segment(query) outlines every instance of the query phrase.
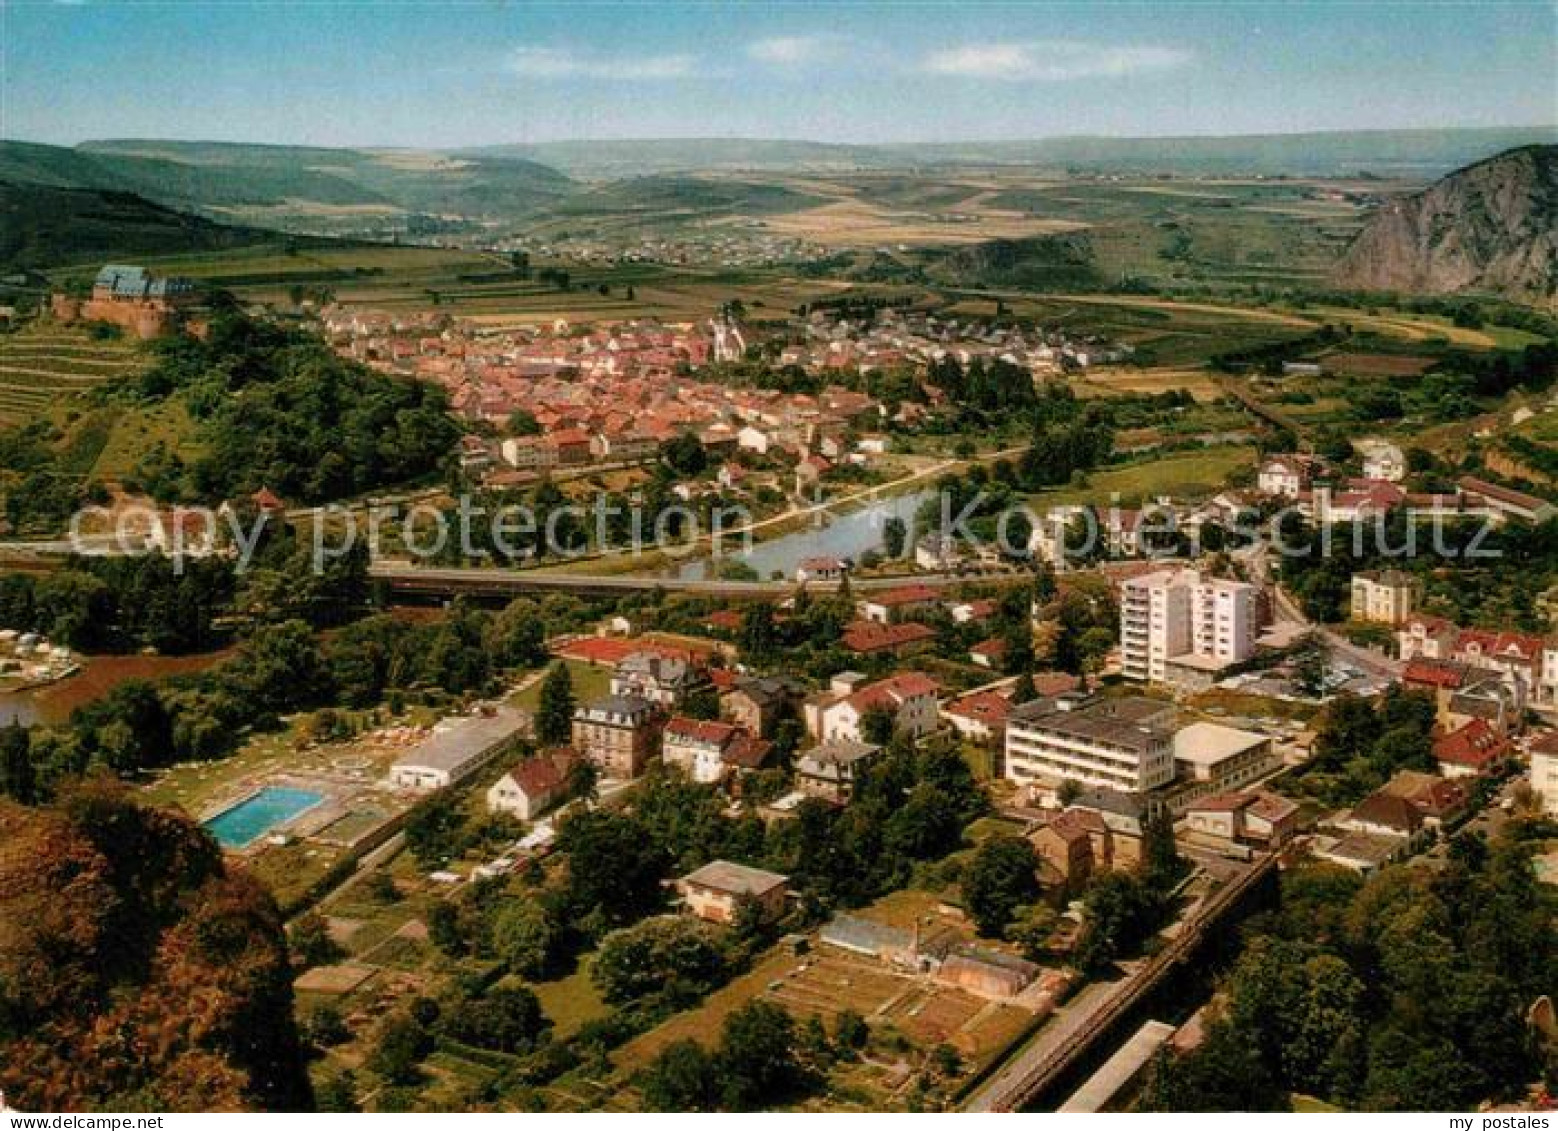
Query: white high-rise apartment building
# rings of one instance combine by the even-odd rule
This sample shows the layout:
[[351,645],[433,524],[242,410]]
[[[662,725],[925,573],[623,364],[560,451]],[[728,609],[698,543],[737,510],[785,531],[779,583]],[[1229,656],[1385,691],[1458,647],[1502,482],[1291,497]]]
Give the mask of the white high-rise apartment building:
[[1175,683],[1176,670],[1216,670],[1249,658],[1254,653],[1258,624],[1258,587],[1247,583],[1207,577],[1192,569],[1166,569],[1124,582],[1121,607],[1121,648],[1123,676],[1140,682]]

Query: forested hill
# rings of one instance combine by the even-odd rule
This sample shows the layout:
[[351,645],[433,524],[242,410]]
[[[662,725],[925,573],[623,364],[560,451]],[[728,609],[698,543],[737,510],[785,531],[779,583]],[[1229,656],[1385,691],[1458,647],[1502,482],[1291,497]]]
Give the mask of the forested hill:
[[[139,459],[119,484],[166,502],[213,504],[248,496],[265,486],[290,504],[317,504],[425,479],[446,469],[459,435],[441,387],[408,377],[384,374],[337,355],[316,337],[247,316],[218,295],[206,340],[182,336],[157,343],[154,363],[142,373],[111,382],[82,397],[84,407],[98,407],[133,424],[149,414],[188,422],[140,447]],[[0,504],[13,529],[31,533],[58,530],[84,502],[102,492],[103,483],[81,473],[80,435],[50,418],[0,431]]]
[[86,188],[66,188],[0,179],[0,274],[70,264],[200,252],[257,244],[280,239],[274,234],[253,229],[228,226],[158,205],[131,192]]
[[48,808],[28,809],[0,798],[0,1086],[8,1103],[24,1111],[135,1110],[210,1111],[255,1109],[293,1111],[312,1107],[292,1010],[291,972],[279,914],[273,899],[248,877],[227,872],[215,841],[187,817],[140,807],[115,785],[82,785]]

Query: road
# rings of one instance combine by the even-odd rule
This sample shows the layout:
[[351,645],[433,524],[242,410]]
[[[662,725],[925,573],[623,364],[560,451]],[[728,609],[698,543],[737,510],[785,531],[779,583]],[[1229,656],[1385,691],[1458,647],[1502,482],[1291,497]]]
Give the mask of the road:
[[1401,662],[1355,644],[1340,633],[1322,624],[1312,622],[1282,586],[1271,570],[1269,545],[1263,539],[1247,550],[1234,555],[1247,565],[1252,580],[1264,584],[1272,595],[1273,609],[1276,620],[1319,635],[1334,655],[1340,656],[1369,675],[1394,681],[1400,678],[1405,665]]
[[[794,582],[736,581],[671,578],[648,575],[593,575],[476,567],[423,567],[403,562],[377,562],[370,566],[370,576],[386,580],[395,591],[410,593],[479,593],[496,594],[541,591],[627,592],[640,591],[664,591],[731,598],[768,599],[789,590]],[[940,588],[953,587],[971,582],[986,584],[1020,584],[1032,582],[1029,574],[1016,572],[1000,574],[952,574],[908,575],[850,579],[850,588],[856,592],[889,589],[909,584]],[[813,590],[837,589],[837,583],[809,583]]]

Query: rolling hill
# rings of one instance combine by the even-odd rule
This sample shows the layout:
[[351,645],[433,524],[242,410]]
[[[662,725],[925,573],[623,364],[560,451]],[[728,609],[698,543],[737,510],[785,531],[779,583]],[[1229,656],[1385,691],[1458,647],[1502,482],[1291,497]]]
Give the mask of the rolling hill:
[[92,188],[65,188],[0,180],[0,272],[14,271],[130,257],[171,255],[231,248],[277,240],[275,234],[221,224],[155,204],[131,192]]
[[1423,191],[1388,203],[1372,218],[1346,252],[1334,275],[1340,285],[1362,289],[1433,293],[1483,292],[1558,310],[1558,144],[1515,149],[1450,174]]
[[487,219],[513,219],[566,195],[574,188],[569,178],[546,166],[515,158],[466,158],[399,150],[377,151],[215,143],[125,140],[86,143],[76,149],[19,142],[0,142],[0,179],[63,188],[87,188],[136,193],[157,204],[219,218],[264,224],[278,217],[351,213],[390,215],[412,213]]

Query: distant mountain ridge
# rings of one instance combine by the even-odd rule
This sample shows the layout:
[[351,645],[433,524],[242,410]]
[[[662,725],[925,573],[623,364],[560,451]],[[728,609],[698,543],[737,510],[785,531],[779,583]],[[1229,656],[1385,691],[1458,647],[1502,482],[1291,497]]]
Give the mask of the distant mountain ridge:
[[541,142],[469,148],[457,152],[468,155],[520,157],[548,165],[579,179],[598,179],[667,172],[809,169],[817,170],[900,169],[924,165],[1024,164],[1097,171],[1334,176],[1365,172],[1394,177],[1433,177],[1512,147],[1558,141],[1558,125],[1548,126],[1318,132],[1229,136],[1133,137],[1066,136],[1023,140],[926,143],[849,144],[757,138],[710,138]]
[[136,193],[159,204],[221,218],[257,216],[256,210],[306,207],[434,214],[497,219],[512,219],[568,195],[576,187],[568,177],[547,166],[515,158],[476,158],[410,151],[379,151],[199,142],[116,140],[85,143],[75,149],[11,141],[0,142],[0,179],[65,188],[87,188]]
[[1336,283],[1361,289],[1432,293],[1485,292],[1558,311],[1558,144],[1518,148],[1455,171],[1424,190],[1386,204],[1359,233],[1335,271]]

